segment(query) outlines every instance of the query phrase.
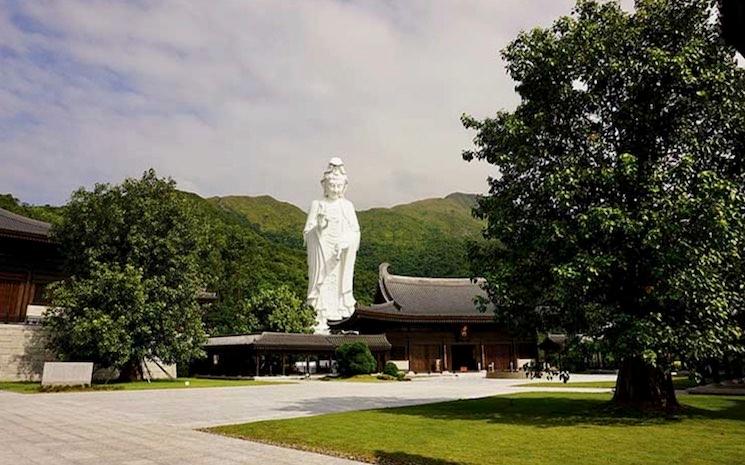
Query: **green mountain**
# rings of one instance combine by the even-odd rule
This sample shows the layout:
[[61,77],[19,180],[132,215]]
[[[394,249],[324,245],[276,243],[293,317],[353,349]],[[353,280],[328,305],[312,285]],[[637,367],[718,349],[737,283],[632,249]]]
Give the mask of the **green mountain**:
[[[396,273],[424,276],[468,276],[469,270],[466,253],[467,241],[478,240],[483,223],[470,215],[477,197],[471,194],[455,193],[443,198],[427,199],[388,208],[375,208],[358,212],[362,238],[356,269],[355,290],[359,300],[364,303],[371,302],[377,282],[378,266],[383,261],[390,262]],[[280,244],[303,253],[302,232],[307,213],[294,205],[279,201],[269,196],[230,196],[209,198],[209,202],[219,209],[242,217],[263,236],[275,244]]]

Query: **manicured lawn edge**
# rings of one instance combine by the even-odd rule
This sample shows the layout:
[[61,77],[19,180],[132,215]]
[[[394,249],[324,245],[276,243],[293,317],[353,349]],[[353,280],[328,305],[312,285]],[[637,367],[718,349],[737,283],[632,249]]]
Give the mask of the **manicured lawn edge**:
[[[536,382],[519,384],[514,387],[521,387],[530,388],[534,387],[559,388],[604,388],[611,389],[615,388],[615,381],[595,381],[573,382],[569,381],[568,383],[556,382],[546,382],[538,381]],[[673,377],[673,383],[676,389],[683,390],[697,385],[687,377]]]
[[[129,383],[117,383],[102,384],[96,383],[91,386],[80,386],[62,387],[58,389],[42,390],[39,382],[0,382],[0,391],[5,391],[23,394],[39,394],[83,392],[130,391],[164,390],[169,389],[187,390],[192,389],[205,389],[231,387],[251,387],[290,384],[296,384],[291,381],[241,380],[221,380],[201,378],[180,378],[176,381],[166,380],[156,380],[149,383],[145,381],[140,381]],[[188,381],[189,385],[184,384]]]
[[222,433],[215,430],[220,427],[196,428],[197,431],[217,436],[239,439],[256,443],[269,445],[271,446],[313,453],[326,456],[333,457],[362,462],[383,465],[387,465],[363,455],[358,455],[346,453],[336,450],[317,447],[313,447],[303,444],[292,443],[279,441],[275,441],[243,435]]
[[380,375],[357,375],[349,377],[335,377],[329,376],[318,379],[318,381],[329,382],[341,382],[364,383],[384,383],[404,381],[410,381],[410,379],[405,378],[401,380],[395,379],[386,379],[378,377]]

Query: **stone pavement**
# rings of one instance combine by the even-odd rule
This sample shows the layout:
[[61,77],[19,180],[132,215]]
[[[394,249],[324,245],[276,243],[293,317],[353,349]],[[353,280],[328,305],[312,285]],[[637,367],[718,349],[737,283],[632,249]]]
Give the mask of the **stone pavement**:
[[[282,385],[177,390],[123,391],[43,394],[18,394],[0,391],[0,465],[46,464],[51,465],[149,465],[186,464],[191,465],[236,464],[353,464],[357,462],[213,435],[193,430],[199,427],[363,409],[417,404],[448,400],[479,397],[525,391],[514,386],[524,380],[487,380],[479,376],[438,377],[403,383],[356,383],[309,381]],[[590,379],[612,379],[612,377],[593,377]],[[574,382],[587,377],[573,377]]]

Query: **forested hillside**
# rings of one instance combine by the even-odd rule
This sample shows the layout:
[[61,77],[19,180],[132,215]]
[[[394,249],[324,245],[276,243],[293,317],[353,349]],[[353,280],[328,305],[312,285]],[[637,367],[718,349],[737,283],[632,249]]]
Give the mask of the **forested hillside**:
[[[479,239],[482,223],[470,216],[476,197],[470,194],[455,193],[443,198],[422,200],[389,208],[376,208],[358,212],[362,238],[357,260],[355,279],[355,294],[362,303],[371,301],[377,281],[378,265],[383,261],[391,262],[394,272],[408,275],[452,277],[468,275],[469,271],[466,254],[466,241]],[[302,233],[307,213],[294,205],[279,201],[269,196],[231,196],[209,198],[209,202],[224,211],[241,216],[266,238],[304,253]]]
[[[200,253],[207,288],[218,293],[221,298],[204,318],[212,334],[230,332],[232,318],[249,296],[262,286],[275,287],[284,283],[302,298],[306,294],[307,270],[302,235],[306,214],[302,209],[268,196],[233,196],[204,199],[195,194],[182,193],[203,225]],[[357,260],[355,279],[355,295],[362,304],[371,302],[377,282],[379,263],[389,261],[395,273],[423,276],[467,276],[469,272],[466,254],[466,241],[479,240],[482,223],[471,216],[471,209],[475,202],[475,195],[456,193],[443,198],[422,200],[389,208],[376,208],[358,212],[362,238]],[[0,195],[0,207],[30,217],[51,222],[58,218],[64,207],[36,206],[21,203],[10,195]]]

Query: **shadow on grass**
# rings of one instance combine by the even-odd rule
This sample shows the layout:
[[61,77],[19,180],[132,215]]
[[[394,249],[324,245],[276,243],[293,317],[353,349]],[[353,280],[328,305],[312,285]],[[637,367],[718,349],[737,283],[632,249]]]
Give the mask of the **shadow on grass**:
[[719,419],[745,421],[745,398],[699,398],[691,400],[691,405],[683,405],[682,409],[673,415],[667,415],[628,408],[620,408],[611,403],[607,397],[587,395],[572,396],[564,395],[546,395],[542,393],[523,396],[502,396],[381,410],[386,414],[416,416],[434,420],[463,420],[505,424],[526,425],[548,428],[553,427],[591,425],[595,426],[604,425],[636,426],[655,425],[678,422],[689,419]]
[[375,453],[376,463],[382,465],[462,465],[462,462],[456,462],[440,459],[427,457],[419,455],[400,452],[394,452],[376,451]]
[[[435,399],[416,400],[393,397],[341,397],[330,399],[310,399],[281,408],[286,411],[301,411],[313,414],[334,413],[355,410],[371,410],[387,415],[415,416],[433,420],[458,420],[493,423],[523,425],[545,428],[571,426],[623,425],[632,426],[658,425],[678,422],[689,419],[719,419],[745,421],[745,398],[706,396],[686,396],[681,410],[672,415],[615,407],[606,394],[548,393],[541,392],[466,400],[446,401]],[[398,406],[395,405],[420,403],[423,405]]]

